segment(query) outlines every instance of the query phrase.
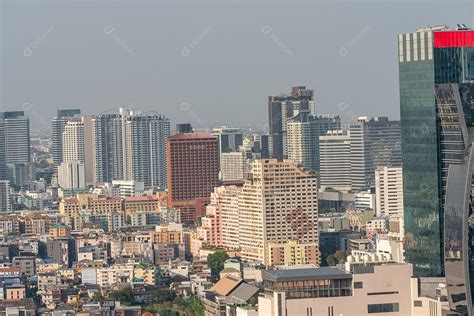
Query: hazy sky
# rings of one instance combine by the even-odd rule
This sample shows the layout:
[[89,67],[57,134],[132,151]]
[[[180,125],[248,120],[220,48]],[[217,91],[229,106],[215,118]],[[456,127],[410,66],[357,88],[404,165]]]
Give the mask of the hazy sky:
[[397,34],[412,31],[421,26],[463,23],[474,27],[474,1],[407,1],[289,1],[168,1],[46,1],[0,0],[0,19],[1,23],[0,104],[3,110],[25,109],[32,119],[34,129],[47,129],[57,109],[80,107],[87,115],[124,106],[132,106],[140,111],[153,110],[171,117],[172,123],[189,121],[196,125],[255,123],[267,124],[267,95],[288,93],[292,85],[305,85],[315,90],[315,99],[321,114],[340,114],[347,120],[359,115],[384,115],[393,118],[399,118],[397,42]]

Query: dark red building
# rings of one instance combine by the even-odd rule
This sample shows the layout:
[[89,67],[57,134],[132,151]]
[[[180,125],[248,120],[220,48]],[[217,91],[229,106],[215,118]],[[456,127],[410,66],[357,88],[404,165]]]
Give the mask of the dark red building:
[[167,140],[167,161],[168,183],[168,205],[180,209],[181,222],[186,223],[194,222],[198,221],[205,212],[205,206],[209,203],[210,195],[214,188],[219,185],[218,138],[206,133],[188,133],[174,135]]

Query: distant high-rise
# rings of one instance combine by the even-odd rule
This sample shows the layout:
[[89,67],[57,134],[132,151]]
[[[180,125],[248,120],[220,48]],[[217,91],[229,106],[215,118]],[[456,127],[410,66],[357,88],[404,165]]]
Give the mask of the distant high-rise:
[[347,191],[351,190],[351,145],[350,136],[341,130],[337,130],[333,131],[328,131],[326,135],[319,138],[320,154],[320,173],[321,189],[331,189],[343,191]]
[[311,163],[309,169],[316,171],[320,171],[320,154],[319,137],[326,135],[327,131],[337,130],[341,130],[341,120],[340,116],[317,115],[310,115],[309,118],[310,135],[311,141]]
[[308,170],[319,171],[320,167],[319,137],[326,135],[326,131],[337,130],[341,129],[341,121],[339,116],[318,116],[310,115],[308,110],[302,110],[293,117],[287,119],[287,133],[286,148],[288,159],[293,160]]
[[57,110],[57,116],[52,120],[51,139],[52,145],[51,150],[53,158],[53,164],[56,168],[63,161],[62,157],[63,143],[63,139],[62,135],[64,130],[64,127],[71,118],[77,115],[80,115],[81,111],[80,109],[68,109],[64,110]]
[[243,145],[243,135],[239,128],[224,127],[214,128],[212,134],[218,137],[219,143],[219,153],[225,152],[234,151],[234,152],[239,150],[239,146]]
[[401,146],[400,121],[391,121],[384,117],[377,117],[373,118],[363,117],[359,117],[358,121],[350,123],[349,131],[351,146],[351,164],[352,190],[361,191],[366,190],[374,186],[374,174],[376,168],[380,166],[396,167],[401,166]]
[[377,167],[375,171],[376,212],[378,216],[403,215],[403,186],[402,167]]
[[29,119],[25,116],[23,111],[15,111],[11,112],[0,112],[0,123],[4,125],[5,131],[6,159],[6,163],[29,163],[31,158],[30,141],[30,130]]
[[85,173],[84,164],[79,161],[69,161],[67,162],[62,162],[58,168],[58,182],[59,186],[63,189],[69,190],[78,189],[82,189],[86,187]]
[[165,140],[170,136],[170,121],[165,117],[155,113],[148,113],[142,114],[132,110],[120,109],[119,113],[104,113],[92,119],[92,131],[94,142],[94,169],[96,182],[110,182],[114,180],[134,180],[144,182],[145,186],[166,189],[166,157]]
[[244,152],[229,152],[221,154],[220,166],[221,180],[225,182],[228,181],[241,181],[246,179],[247,174],[248,170],[247,165],[247,160]]
[[450,308],[463,315],[473,315],[474,281],[474,246],[472,217],[474,148],[472,140],[474,121],[474,32],[463,25],[458,25],[458,30],[451,30],[444,26],[422,28],[412,33],[400,34],[398,38],[399,53],[400,99],[403,164],[403,183],[405,234],[405,261],[412,263],[415,276],[446,276],[446,281]]
[[63,158],[63,162],[69,162],[78,161],[83,164],[85,163],[85,149],[84,124],[79,120],[67,122],[64,127],[63,134],[63,140],[62,142],[63,146],[62,150]]
[[167,151],[168,193],[168,206],[180,208],[181,222],[196,222],[204,213],[205,205],[209,203],[210,194],[219,182],[218,175],[219,171],[218,154],[218,141],[217,137],[206,133],[190,133],[186,134],[179,134],[169,137],[166,144]]
[[6,155],[6,128],[5,124],[1,121],[0,122],[0,181],[2,180],[6,180],[7,178],[7,174]]
[[103,113],[92,119],[92,132],[94,145],[93,148],[93,155],[95,182],[110,182],[113,180],[120,180],[124,179],[124,159],[123,136],[123,123],[122,116],[118,113]]
[[253,164],[251,172],[252,178],[246,181],[239,196],[238,203],[239,231],[238,237],[242,257],[249,260],[257,260],[262,262],[266,265],[299,264],[319,264],[318,229],[318,188],[316,176],[310,174],[297,167],[294,162],[287,160],[281,162],[274,159],[268,160],[256,160]]
[[287,157],[286,144],[287,119],[288,119],[296,115],[303,110],[307,111],[311,114],[314,114],[315,105],[313,99],[313,90],[307,89],[304,86],[292,87],[291,95],[270,96],[268,99],[269,124],[271,149],[271,157],[281,160]]
[[193,132],[193,129],[190,123],[179,123],[177,124],[176,125],[176,134],[191,133]]
[[302,111],[287,121],[286,145],[287,151],[287,158],[295,162],[305,168],[310,168],[312,161],[312,143],[310,125],[308,120],[309,112],[307,111]]
[[31,158],[30,139],[30,130],[29,119],[25,116],[23,111],[13,111],[9,112],[0,112],[0,179],[8,179],[7,165],[9,169],[15,168],[14,165],[23,165],[28,166]]
[[124,123],[125,164],[126,168],[126,179],[139,181],[143,182],[146,187],[157,187],[163,190],[167,187],[166,156],[166,140],[170,135],[170,124],[169,119],[156,113],[148,113],[141,115],[131,115],[126,117]]
[[[255,135],[258,136],[258,145],[257,151],[260,152],[261,156],[262,159],[266,159],[270,158],[270,147],[269,136],[268,134],[265,134],[261,135]],[[254,142],[256,142],[257,141],[257,137],[254,137]]]
[[9,181],[7,180],[0,180],[0,212],[6,212],[11,211],[10,194],[10,190]]

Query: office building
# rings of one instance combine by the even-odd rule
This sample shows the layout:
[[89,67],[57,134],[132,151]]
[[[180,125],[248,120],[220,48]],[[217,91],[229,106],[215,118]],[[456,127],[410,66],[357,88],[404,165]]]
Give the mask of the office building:
[[312,161],[312,141],[310,131],[310,125],[308,120],[309,112],[307,111],[301,111],[296,115],[287,119],[286,134],[286,146],[287,158],[295,162],[302,167],[306,168],[310,168]]
[[145,187],[143,182],[132,180],[113,180],[112,183],[112,189],[117,196],[122,197],[140,197],[144,192]]
[[376,194],[371,192],[370,189],[369,191],[365,191],[354,193],[354,206],[356,209],[365,210],[369,209],[371,210],[375,210],[376,206]]
[[56,117],[52,120],[51,137],[51,151],[53,158],[53,164],[55,167],[59,166],[61,162],[63,162],[62,154],[63,148],[63,134],[64,128],[68,121],[75,116],[80,115],[81,112],[80,109],[66,109],[64,110],[58,110]]
[[401,166],[401,150],[400,121],[391,121],[384,117],[377,117],[373,118],[363,117],[359,117],[357,121],[351,123],[349,127],[349,131],[351,146],[351,164],[352,190],[361,191],[366,190],[374,186],[374,175],[375,169],[379,166],[383,166],[394,167]]
[[219,153],[230,152],[234,152],[239,150],[239,148],[243,143],[243,135],[239,128],[226,127],[225,126],[217,128],[214,128],[211,134],[218,137],[219,147]]
[[6,180],[7,178],[6,154],[6,141],[5,143],[6,131],[5,125],[1,120],[0,122],[0,180]]
[[287,137],[286,148],[288,159],[295,161],[306,169],[316,171],[320,171],[320,151],[319,136],[325,136],[328,131],[335,130],[339,130],[341,127],[341,120],[339,116],[318,116],[310,115],[309,111],[303,110],[291,118],[287,119]]
[[320,136],[325,136],[328,131],[337,130],[341,130],[341,120],[340,116],[314,115],[310,115],[308,120],[309,124],[310,131],[311,147],[311,162],[309,168],[314,171],[320,171],[320,149],[319,140]]
[[25,116],[23,111],[15,111],[11,112],[0,112],[0,124],[4,124],[5,134],[5,145],[6,163],[29,163],[31,154],[30,149],[30,130],[29,119]]
[[220,167],[221,179],[223,182],[230,181],[241,181],[246,179],[248,170],[247,165],[247,160],[245,156],[245,153],[241,152],[229,152],[221,154],[221,162]]
[[78,117],[70,118],[64,126],[63,129],[63,138],[62,159],[64,163],[79,162],[83,165],[84,169],[85,184],[90,185],[94,184],[93,155],[92,122],[92,118],[84,116],[82,117]]
[[15,168],[11,165],[29,164],[31,159],[30,140],[30,130],[29,119],[25,116],[23,111],[11,111],[9,112],[0,112],[0,180],[10,180],[12,185],[17,185],[10,176],[9,178],[7,169]]
[[190,123],[179,123],[177,124],[176,125],[176,134],[191,133],[193,132],[193,129]]
[[313,90],[307,89],[303,86],[296,87],[293,87],[290,95],[270,96],[268,99],[269,127],[270,133],[270,145],[271,157],[281,160],[287,157],[286,146],[287,142],[286,138],[287,128],[287,119],[295,116],[301,111],[307,111],[311,114],[315,114],[309,111],[314,109],[315,107],[313,99]]
[[261,135],[257,134],[253,136],[254,150],[255,153],[260,153],[260,157],[263,159],[267,159],[270,158],[270,152],[269,135],[267,134],[263,134]]
[[402,167],[378,167],[375,171],[375,181],[376,203],[376,212],[377,216],[388,216],[395,215],[399,216],[403,215],[403,184]]
[[8,163],[6,166],[7,178],[10,182],[10,185],[18,188],[27,186],[29,179],[31,179],[34,172],[34,166],[30,163]]
[[328,131],[326,135],[319,138],[320,158],[320,172],[321,190],[330,190],[347,191],[351,190],[351,149],[350,136],[341,130],[337,130],[333,131]]
[[11,211],[10,194],[10,190],[9,181],[7,180],[0,180],[0,212],[7,212]]
[[197,222],[204,213],[205,207],[209,202],[210,194],[219,183],[218,156],[218,140],[216,136],[204,133],[189,133],[185,134],[179,134],[169,137],[166,143],[167,154],[168,190],[168,206],[174,208],[180,208],[181,222]]
[[62,148],[63,156],[63,162],[67,162],[78,161],[83,164],[85,163],[85,157],[84,134],[84,125],[79,119],[75,121],[68,121],[64,127],[63,134],[63,150]]
[[463,25],[459,25],[455,31],[443,26],[422,28],[412,33],[400,34],[398,39],[399,47],[400,100],[402,135],[403,169],[403,188],[405,231],[405,259],[414,265],[414,274],[418,276],[446,276],[449,305],[453,311],[472,315],[473,307],[474,269],[472,227],[470,223],[472,195],[471,191],[473,158],[471,137],[473,122],[472,112],[474,95],[474,33]]
[[58,182],[59,186],[63,189],[69,190],[80,189],[86,188],[85,169],[84,164],[79,161],[71,161],[67,162],[62,162],[58,168]]
[[[281,162],[275,159],[268,160],[257,160],[253,163],[251,172],[252,178],[246,181],[238,200],[239,232],[239,241],[242,259],[262,261],[265,265],[300,264],[319,264],[318,233],[318,208],[317,195],[318,191],[317,178],[299,168],[293,161],[287,160]],[[284,250],[297,249],[298,255],[287,257]],[[292,258],[293,262],[287,261],[286,258]]]

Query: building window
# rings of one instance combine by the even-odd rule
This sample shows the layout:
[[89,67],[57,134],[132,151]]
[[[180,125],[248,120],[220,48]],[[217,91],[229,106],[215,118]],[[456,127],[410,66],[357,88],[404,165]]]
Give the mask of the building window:
[[384,304],[369,304],[368,307],[368,313],[378,313],[399,312],[399,303],[386,303]]
[[423,306],[422,301],[416,300],[414,302],[414,306],[417,307],[422,307]]
[[354,288],[357,289],[362,289],[363,287],[363,282],[354,282]]

